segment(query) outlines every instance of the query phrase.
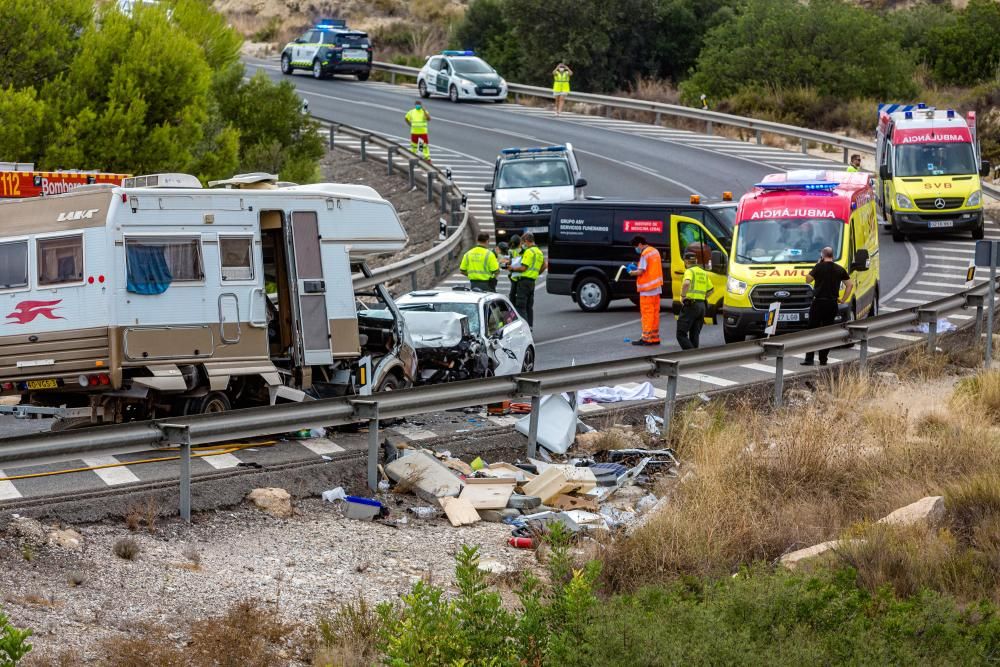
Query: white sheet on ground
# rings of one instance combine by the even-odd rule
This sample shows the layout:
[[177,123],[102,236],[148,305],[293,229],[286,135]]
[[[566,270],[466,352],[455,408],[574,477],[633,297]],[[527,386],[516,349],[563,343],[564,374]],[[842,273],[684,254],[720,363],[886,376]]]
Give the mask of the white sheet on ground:
[[620,385],[612,387],[602,386],[577,391],[578,400],[585,402],[610,403],[614,402],[651,399],[655,398],[653,385],[648,381],[634,386],[624,386]]

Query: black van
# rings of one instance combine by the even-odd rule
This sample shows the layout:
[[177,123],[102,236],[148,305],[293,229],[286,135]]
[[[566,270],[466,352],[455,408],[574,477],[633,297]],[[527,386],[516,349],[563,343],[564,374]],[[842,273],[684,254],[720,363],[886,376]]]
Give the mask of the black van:
[[546,288],[548,293],[571,296],[581,309],[588,312],[603,311],[613,299],[637,299],[635,279],[620,267],[639,260],[630,240],[640,234],[660,252],[664,277],[663,298],[672,298],[673,290],[679,288],[684,269],[682,254],[685,249],[696,249],[705,268],[711,272],[711,258],[715,252],[717,269],[713,274],[713,284],[718,283],[710,303],[710,314],[714,313],[712,306],[720,306],[725,290],[725,259],[730,251],[737,205],[730,198],[703,204],[699,196],[692,196],[690,201],[632,200],[592,200],[563,202],[555,205],[549,222],[548,269]]

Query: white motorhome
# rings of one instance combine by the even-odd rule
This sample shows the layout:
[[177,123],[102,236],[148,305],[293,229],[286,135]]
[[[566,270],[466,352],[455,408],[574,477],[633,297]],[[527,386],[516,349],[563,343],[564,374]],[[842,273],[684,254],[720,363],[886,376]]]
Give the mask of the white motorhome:
[[[367,186],[326,184],[280,186],[272,175],[248,175],[210,184],[222,187],[204,189],[196,177],[180,174],[163,174],[124,179],[122,186],[86,185],[67,194],[0,203],[0,395],[21,395],[21,405],[4,408],[6,412],[55,415],[64,426],[219,411],[238,406],[401,388],[412,383],[417,362],[396,305],[380,285],[367,295],[355,295],[351,271],[367,273],[366,257],[403,249],[408,238],[392,205]],[[382,303],[379,310],[358,312],[359,299]]]

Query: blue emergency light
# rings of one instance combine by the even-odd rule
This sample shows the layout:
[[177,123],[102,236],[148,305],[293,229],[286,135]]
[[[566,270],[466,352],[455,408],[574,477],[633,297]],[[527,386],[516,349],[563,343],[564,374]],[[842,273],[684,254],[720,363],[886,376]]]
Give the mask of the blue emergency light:
[[912,120],[913,118],[913,112],[911,111],[906,111],[904,114],[905,119],[908,120]]
[[555,145],[557,146],[525,148],[510,148],[502,149],[500,152],[505,155],[514,155],[524,153],[535,153],[558,152],[566,152],[566,146],[562,145]]
[[920,110],[926,109],[927,107],[926,103],[918,103],[916,107]]
[[838,186],[838,182],[824,181],[788,181],[784,182],[768,182],[755,184],[755,187],[765,190],[796,190],[819,191],[827,191],[835,189]]
[[450,56],[474,56],[475,52],[471,50],[443,50],[441,55]]
[[346,28],[346,20],[340,19],[323,18],[319,20],[316,26],[316,29],[323,30],[329,30],[333,29]]
[[947,113],[947,118],[952,119],[955,117],[955,111],[952,109],[948,109],[946,113]]

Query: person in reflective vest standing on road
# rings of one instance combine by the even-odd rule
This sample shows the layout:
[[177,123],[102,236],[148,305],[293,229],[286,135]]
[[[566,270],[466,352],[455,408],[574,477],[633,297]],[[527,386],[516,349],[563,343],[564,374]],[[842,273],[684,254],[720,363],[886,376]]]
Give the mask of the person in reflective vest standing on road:
[[639,295],[642,329],[641,339],[631,341],[633,345],[648,346],[660,345],[659,329],[660,315],[660,300],[662,292],[663,276],[661,258],[659,252],[645,241],[645,237],[637,236],[632,239],[632,245],[640,256],[638,264],[629,264],[629,275],[636,277],[636,285]]
[[710,276],[698,263],[698,254],[691,251],[685,251],[684,258],[686,269],[682,280],[681,295],[682,306],[677,323],[676,338],[681,348],[685,350],[699,347],[700,333],[703,327],[706,313],[706,300],[713,290]]
[[428,125],[431,118],[429,114],[422,106],[422,102],[419,99],[415,101],[414,108],[408,111],[405,116],[405,119],[410,128],[410,148],[412,153],[417,154],[418,148],[422,146],[422,151],[423,157],[430,162],[429,142],[428,135]]
[[564,105],[565,97],[570,93],[570,78],[574,72],[563,62],[560,62],[553,72],[553,92],[555,99],[555,107],[556,115],[560,115]]
[[521,245],[522,251],[520,264],[512,264],[511,271],[517,274],[515,307],[519,314],[527,321],[529,328],[533,326],[533,305],[536,280],[545,269],[545,258],[543,252],[534,244],[534,235],[530,232],[525,232],[521,238]]
[[490,237],[488,233],[482,232],[477,237],[478,244],[465,253],[460,264],[460,272],[469,278],[471,288],[486,292],[491,291],[491,283],[499,270],[499,265],[496,255],[488,246]]

